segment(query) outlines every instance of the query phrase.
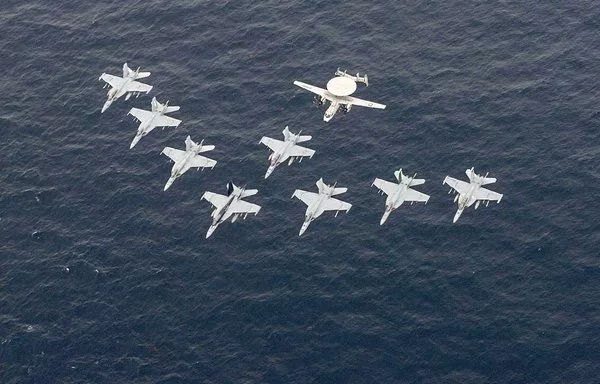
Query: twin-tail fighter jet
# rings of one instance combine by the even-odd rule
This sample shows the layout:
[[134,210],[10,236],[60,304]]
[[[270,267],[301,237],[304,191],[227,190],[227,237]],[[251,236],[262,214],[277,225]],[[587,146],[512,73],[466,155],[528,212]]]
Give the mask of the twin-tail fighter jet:
[[300,230],[299,235],[300,236],[304,233],[312,221],[321,215],[324,211],[336,211],[335,217],[340,211],[344,211],[348,212],[353,205],[334,198],[332,196],[347,192],[347,188],[336,188],[335,185],[331,186],[325,184],[322,178],[316,182],[319,192],[315,193],[297,189],[293,194],[291,198],[296,197],[306,204],[308,206],[305,215],[305,220]]
[[150,76],[151,72],[140,72],[139,68],[135,71],[131,70],[126,63],[123,66],[123,76],[121,77],[116,76],[104,73],[98,79],[106,82],[105,87],[110,85],[111,89],[107,93],[108,98],[101,111],[102,114],[115,100],[126,94],[125,100],[128,100],[132,94],[136,94],[137,97],[141,92],[148,93],[154,87],[137,81],[136,80]]
[[170,177],[167,182],[164,188],[165,192],[177,178],[181,176],[191,168],[196,168],[198,169],[208,167],[212,168],[216,165],[217,161],[208,158],[198,154],[200,153],[210,151],[214,149],[214,145],[203,145],[203,139],[199,144],[192,141],[190,136],[188,135],[185,141],[186,147],[185,151],[169,147],[165,147],[161,153],[164,154],[174,161]]
[[430,196],[412,189],[411,187],[423,184],[425,180],[415,178],[416,174],[412,177],[405,176],[401,168],[393,173],[398,181],[399,182],[395,183],[376,178],[372,184],[378,188],[381,192],[387,195],[385,211],[380,221],[380,225],[384,224],[391,212],[400,207],[405,201],[413,203],[414,202],[422,202],[427,203],[430,197]]
[[458,202],[458,209],[453,219],[453,224],[457,221],[466,207],[469,207],[475,203],[475,210],[480,205],[481,201],[485,201],[486,207],[492,201],[500,202],[503,196],[503,195],[492,191],[482,187],[482,185],[490,184],[496,182],[496,178],[488,178],[487,175],[483,176],[476,174],[473,168],[465,170],[470,181],[469,183],[447,176],[442,183],[451,186],[449,193],[451,193],[453,188],[458,193],[454,199],[454,202]]
[[227,185],[227,196],[209,192],[203,194],[202,198],[210,202],[215,208],[212,214],[213,221],[206,234],[206,238],[210,237],[216,228],[222,223],[226,221],[231,217],[231,221],[235,222],[239,216],[243,216],[244,220],[249,213],[256,215],[261,209],[260,205],[253,204],[242,200],[243,198],[254,195],[259,191],[256,189],[245,189],[245,187],[237,187],[231,181]]
[[334,78],[330,79],[327,85],[327,89],[323,89],[315,86],[298,81],[294,81],[294,84],[315,94],[314,103],[319,107],[323,105],[327,100],[331,103],[325,112],[323,121],[327,122],[331,120],[340,107],[346,113],[350,111],[353,105],[379,109],[386,109],[385,105],[365,100],[350,96],[357,88],[357,82],[362,82],[368,85],[368,79],[366,75],[361,78],[357,73],[357,76],[348,75],[338,69]]
[[148,111],[136,108],[132,108],[128,113],[134,116],[140,123],[135,137],[130,145],[130,149],[134,147],[140,140],[143,137],[157,127],[178,127],[182,120],[180,120],[166,116],[165,114],[177,111],[181,108],[178,106],[168,106],[168,101],[164,104],[162,104],[156,100],[155,96],[151,102],[152,110]]
[[303,157],[312,157],[316,151],[297,145],[298,143],[310,140],[313,137],[308,135],[301,136],[300,133],[296,134],[289,131],[288,126],[286,126],[282,133],[283,133],[285,141],[278,140],[267,137],[262,137],[259,143],[263,144],[270,148],[273,151],[269,157],[270,165],[265,175],[265,179],[269,177],[275,168],[280,164],[289,159],[288,165],[291,165],[295,158],[299,158],[299,162],[301,162]]

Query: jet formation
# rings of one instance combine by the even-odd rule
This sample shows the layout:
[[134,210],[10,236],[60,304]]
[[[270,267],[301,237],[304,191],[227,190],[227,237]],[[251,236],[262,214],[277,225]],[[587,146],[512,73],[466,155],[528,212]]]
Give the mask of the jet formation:
[[[314,103],[320,108],[327,100],[331,103],[325,112],[323,120],[329,122],[340,108],[348,113],[353,105],[379,109],[386,109],[385,105],[349,96],[355,92],[359,83],[369,86],[368,75],[352,75],[338,68],[327,84],[327,90],[298,81],[293,84],[316,94]],[[227,196],[207,191],[201,197],[209,202],[215,207],[211,215],[212,221],[205,238],[209,238],[220,224],[229,220],[234,223],[240,216],[245,219],[248,214],[258,214],[262,206],[242,200],[258,193],[258,189],[248,189],[244,186],[240,188],[230,181],[227,185]],[[304,220],[299,232],[299,237],[303,235],[311,223],[326,211],[348,212],[353,205],[333,197],[347,192],[348,188],[326,185],[321,177],[316,183],[318,189],[316,193],[298,189],[294,191],[292,198],[297,198],[307,205]],[[487,206],[490,201],[500,202],[503,196],[481,186],[496,182],[496,179],[476,174],[473,167],[465,170],[470,182],[463,181],[447,176],[442,183],[451,186],[450,193],[454,190],[457,194],[453,201],[458,203],[458,209],[453,219],[454,224],[466,208],[475,204],[476,210],[483,201]],[[411,177],[405,175],[401,168],[394,172],[396,181],[392,182],[377,178],[372,183],[381,193],[386,195],[385,209],[379,225],[384,224],[392,212],[406,202],[428,202],[430,196],[412,188],[425,183],[425,179],[417,179],[416,174]],[[312,139],[311,135],[294,134],[287,125],[282,132],[284,141],[264,136],[259,141],[271,150],[268,160],[269,166],[264,176],[266,180],[279,165],[286,162],[290,165],[296,160],[300,163],[304,157],[312,158],[316,151],[298,144]],[[218,162],[199,154],[214,150],[215,145],[205,145],[203,140],[195,143],[188,134],[185,141],[185,151],[166,146],[161,153],[168,157],[174,162],[169,178],[164,187],[164,191],[170,188],[175,180],[183,175],[191,168],[201,169],[214,167]],[[108,91],[108,98],[102,108],[101,113],[105,112],[115,100],[124,95],[126,101],[132,96],[150,92],[152,86],[136,81],[150,76],[151,72],[140,72],[139,68],[133,72],[125,62],[123,66],[123,76],[119,77],[103,73],[99,78],[112,88]],[[180,106],[170,106],[168,101],[162,104],[154,97],[151,102],[151,111],[133,108],[128,112],[141,122],[129,148],[136,146],[140,139],[157,127],[178,127],[182,121],[165,115],[179,110]]]

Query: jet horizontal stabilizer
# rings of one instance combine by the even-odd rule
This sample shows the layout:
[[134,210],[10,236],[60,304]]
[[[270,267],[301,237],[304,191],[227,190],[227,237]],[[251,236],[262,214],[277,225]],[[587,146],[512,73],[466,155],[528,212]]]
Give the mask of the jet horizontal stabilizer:
[[244,190],[241,195],[241,198],[243,198],[247,197],[252,196],[258,193],[258,190],[256,189],[246,189],[248,190]]
[[334,188],[333,191],[332,196],[340,194],[347,192],[348,188],[344,187],[339,187],[341,188]]

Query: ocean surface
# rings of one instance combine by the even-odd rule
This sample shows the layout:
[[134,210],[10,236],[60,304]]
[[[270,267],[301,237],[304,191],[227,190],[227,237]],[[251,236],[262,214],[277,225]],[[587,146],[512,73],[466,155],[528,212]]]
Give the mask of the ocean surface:
[[[91,1],[3,0],[0,6],[0,254],[0,384],[359,383],[582,383],[600,384],[600,8],[597,1],[452,1],[180,0]],[[388,105],[385,111],[357,107],[325,124],[309,93],[291,84],[295,79],[323,87],[337,68],[369,74],[369,88],[359,85],[356,96]],[[205,191],[225,193],[228,180],[260,191],[248,200],[263,207],[257,216],[221,226],[206,240],[212,206],[200,198]],[[505,195],[500,204],[466,210],[456,224],[451,223],[457,207],[442,180],[448,175],[465,180],[464,170],[472,167],[499,180],[489,188]],[[432,196],[428,204],[403,205],[380,227],[385,200],[371,184],[375,177],[391,180],[399,167],[428,181],[417,189]],[[339,197],[354,205],[348,214],[324,213],[298,238],[306,206],[290,196],[296,188],[315,191],[318,178],[350,189]],[[317,151],[314,158],[279,168],[265,181],[269,149],[257,143],[263,135],[281,140],[284,126],[314,137],[304,145]],[[190,171],[163,192],[172,164],[160,151],[166,146],[183,148],[186,135],[217,147],[207,155],[219,162],[214,170]],[[97,77],[104,72],[121,76],[123,62],[153,74],[142,81],[155,86],[149,95],[117,101],[103,114],[99,113],[107,95]],[[171,116],[184,120],[180,127],[154,130],[129,150],[138,125],[127,113],[131,107],[149,109],[152,96],[182,108]]]

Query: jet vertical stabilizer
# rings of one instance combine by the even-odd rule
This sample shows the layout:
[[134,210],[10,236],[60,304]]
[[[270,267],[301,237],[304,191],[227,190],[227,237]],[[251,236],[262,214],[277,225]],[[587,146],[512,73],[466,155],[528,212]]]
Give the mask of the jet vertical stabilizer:
[[233,192],[236,187],[230,180],[227,185],[227,196],[230,196]]

